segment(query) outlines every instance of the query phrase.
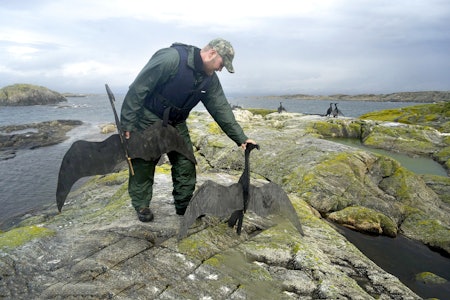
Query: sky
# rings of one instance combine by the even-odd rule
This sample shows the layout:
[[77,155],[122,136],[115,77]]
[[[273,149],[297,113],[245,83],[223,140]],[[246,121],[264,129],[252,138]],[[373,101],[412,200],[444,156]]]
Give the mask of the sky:
[[236,73],[230,74],[224,69],[218,74],[227,95],[275,95],[298,94],[319,95],[404,92],[411,91],[450,91],[450,1],[446,0],[280,0],[276,1],[254,0],[201,1],[171,0],[158,1],[138,0],[0,0],[0,87],[18,83],[28,83],[44,86],[59,92],[86,93],[104,93],[104,84],[108,83],[114,92],[125,93],[142,68],[157,50],[178,42],[194,45],[201,48],[214,38],[221,37],[230,41],[236,53],[233,63]]

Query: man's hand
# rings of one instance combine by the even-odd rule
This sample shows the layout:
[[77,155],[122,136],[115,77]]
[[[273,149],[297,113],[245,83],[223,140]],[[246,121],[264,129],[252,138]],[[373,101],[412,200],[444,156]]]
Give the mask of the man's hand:
[[248,139],[241,145],[242,149],[246,150],[244,149],[246,149],[246,145],[249,143],[256,145],[257,144],[254,140],[250,139]]
[[129,131],[125,131],[124,133],[125,139],[129,139],[130,137],[130,132]]

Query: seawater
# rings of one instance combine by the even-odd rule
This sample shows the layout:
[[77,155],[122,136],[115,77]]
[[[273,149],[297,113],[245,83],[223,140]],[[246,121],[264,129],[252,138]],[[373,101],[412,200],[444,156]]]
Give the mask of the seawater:
[[361,143],[359,139],[343,138],[328,138],[327,140],[346,145],[354,147],[385,156],[391,157],[400,163],[404,167],[408,169],[416,174],[427,174],[448,177],[447,172],[443,166],[431,158],[426,157],[414,156],[410,156],[406,154],[389,151],[383,149],[379,149],[366,146]]
[[[423,244],[409,239],[403,235],[399,235],[395,238],[367,235],[341,226],[333,225],[353,244],[358,248],[370,259],[383,269],[388,272],[394,275],[402,282],[421,297],[426,298],[449,299],[450,293],[450,259],[436,252],[432,251]],[[416,275],[423,272],[431,272],[448,280],[443,284],[426,284],[416,280]]]
[[[69,97],[67,102],[60,103],[56,105],[9,107],[0,107],[0,126],[19,124],[26,124],[52,120],[82,120],[84,124],[69,132],[67,140],[57,145],[31,150],[21,150],[16,153],[16,158],[0,161],[0,204],[2,208],[0,212],[0,229],[4,230],[13,225],[20,216],[50,205],[56,206],[55,194],[59,169],[63,156],[73,142],[80,139],[94,141],[104,140],[108,136],[100,134],[100,126],[107,123],[114,123],[114,117],[107,93],[82,97]],[[329,101],[307,100],[299,100],[257,97],[229,97],[230,104],[240,106],[244,108],[256,108],[277,109],[281,101],[288,112],[296,112],[310,114],[324,114],[329,106]],[[338,106],[347,117],[357,117],[368,112],[384,109],[409,106],[418,104],[410,102],[386,102],[344,101],[340,100]],[[124,98],[124,94],[116,94],[116,109],[119,113]],[[193,110],[206,111],[205,107],[200,104]]]

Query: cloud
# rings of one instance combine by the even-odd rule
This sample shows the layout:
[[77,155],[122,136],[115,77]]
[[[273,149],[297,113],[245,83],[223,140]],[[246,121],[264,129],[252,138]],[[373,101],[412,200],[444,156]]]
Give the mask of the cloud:
[[2,1],[0,8],[0,86],[20,81],[40,84],[59,90],[79,92],[101,92],[106,81],[124,91],[155,51],[174,42],[182,42],[202,46],[219,35],[231,41],[236,51],[235,64],[236,74],[223,73],[219,75],[225,89],[231,93],[325,93],[392,92],[406,90],[450,90],[450,34],[448,27],[450,8],[446,1],[436,0],[425,1],[389,0],[369,1],[330,0],[322,1],[227,1],[219,5],[201,1],[196,2],[167,0],[157,4],[142,0],[65,0],[55,1]]

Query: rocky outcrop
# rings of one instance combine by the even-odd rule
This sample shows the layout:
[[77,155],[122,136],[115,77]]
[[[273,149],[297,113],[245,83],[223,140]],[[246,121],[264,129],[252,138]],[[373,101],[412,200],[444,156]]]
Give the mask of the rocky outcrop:
[[[377,126],[377,132],[369,130],[362,134],[362,138],[366,144],[374,147],[388,149],[404,153],[423,155],[428,155],[445,166],[450,171],[450,102],[433,104],[412,106],[403,108],[379,111],[366,114],[360,117],[363,120],[373,120],[378,121],[381,126]],[[415,126],[408,126],[410,124]],[[384,143],[387,143],[387,147]]]
[[33,149],[53,145],[62,142],[68,138],[66,133],[76,127],[82,125],[82,121],[70,120],[57,120],[55,121],[47,121],[38,123],[3,126],[0,127],[0,159],[5,159],[14,158],[16,150],[25,149]]
[[[377,299],[421,299],[396,278],[381,269],[366,257],[311,209],[302,199],[292,194],[290,196],[307,236],[301,237],[291,223],[277,219],[263,219],[250,213],[246,215],[242,235],[238,235],[222,221],[208,216],[197,222],[191,229],[188,237],[178,242],[176,236],[180,219],[176,216],[171,198],[171,179],[164,166],[157,169],[155,195],[151,205],[156,219],[150,223],[138,222],[127,192],[127,171],[103,177],[99,177],[72,193],[61,214],[54,215],[56,208],[22,223],[19,234],[29,236],[29,241],[22,246],[15,245],[14,251],[4,246],[0,254],[0,297],[14,299],[92,298],[99,299]],[[222,173],[207,172],[199,176],[199,184],[208,179],[224,184],[238,181],[238,176]],[[6,240],[15,240],[18,233],[13,230],[0,236],[0,245]]]
[[384,110],[368,113],[360,116],[360,119],[367,120],[374,120],[386,122],[393,122],[407,124],[420,125],[433,128],[443,133],[450,133],[450,100],[448,102],[411,106],[401,108]]
[[[361,137],[362,129],[380,126],[379,122],[344,118],[339,120],[291,113],[281,114],[255,115],[239,109],[235,114],[249,136],[257,140],[261,147],[260,151],[253,151],[251,159],[252,180],[269,180],[283,187],[294,206],[306,235],[301,237],[292,225],[281,216],[262,218],[250,212],[246,214],[242,236],[238,236],[223,221],[207,215],[192,226],[187,237],[179,242],[176,238],[180,219],[176,216],[171,194],[172,188],[168,165],[158,166],[152,207],[156,219],[150,223],[139,222],[131,205],[127,190],[128,171],[95,178],[70,194],[61,213],[57,214],[56,206],[34,216],[28,216],[17,228],[0,235],[0,296],[7,298],[90,298],[225,299],[421,299],[397,279],[384,271],[368,259],[342,236],[325,218],[363,231],[394,236],[399,232],[450,254],[450,205],[444,196],[450,184],[447,177],[419,176],[408,171],[393,159],[322,139],[326,134]],[[224,185],[237,182],[243,167],[243,152],[222,133],[220,129],[206,113],[195,112],[188,120],[198,163],[198,184],[210,179]],[[445,147],[440,139],[435,147]],[[420,133],[413,125],[406,125]]]
[[322,137],[342,137],[359,139],[364,145],[368,146],[411,155],[429,156],[443,165],[450,171],[450,102],[431,104],[413,106],[396,109],[385,110],[366,114],[357,119],[348,118],[328,120],[325,122],[315,122],[313,125],[314,131]]
[[67,99],[62,95],[45,87],[28,84],[16,84],[7,86],[0,89],[0,106],[19,106],[38,105],[42,105],[55,104],[61,102],[67,101]]

